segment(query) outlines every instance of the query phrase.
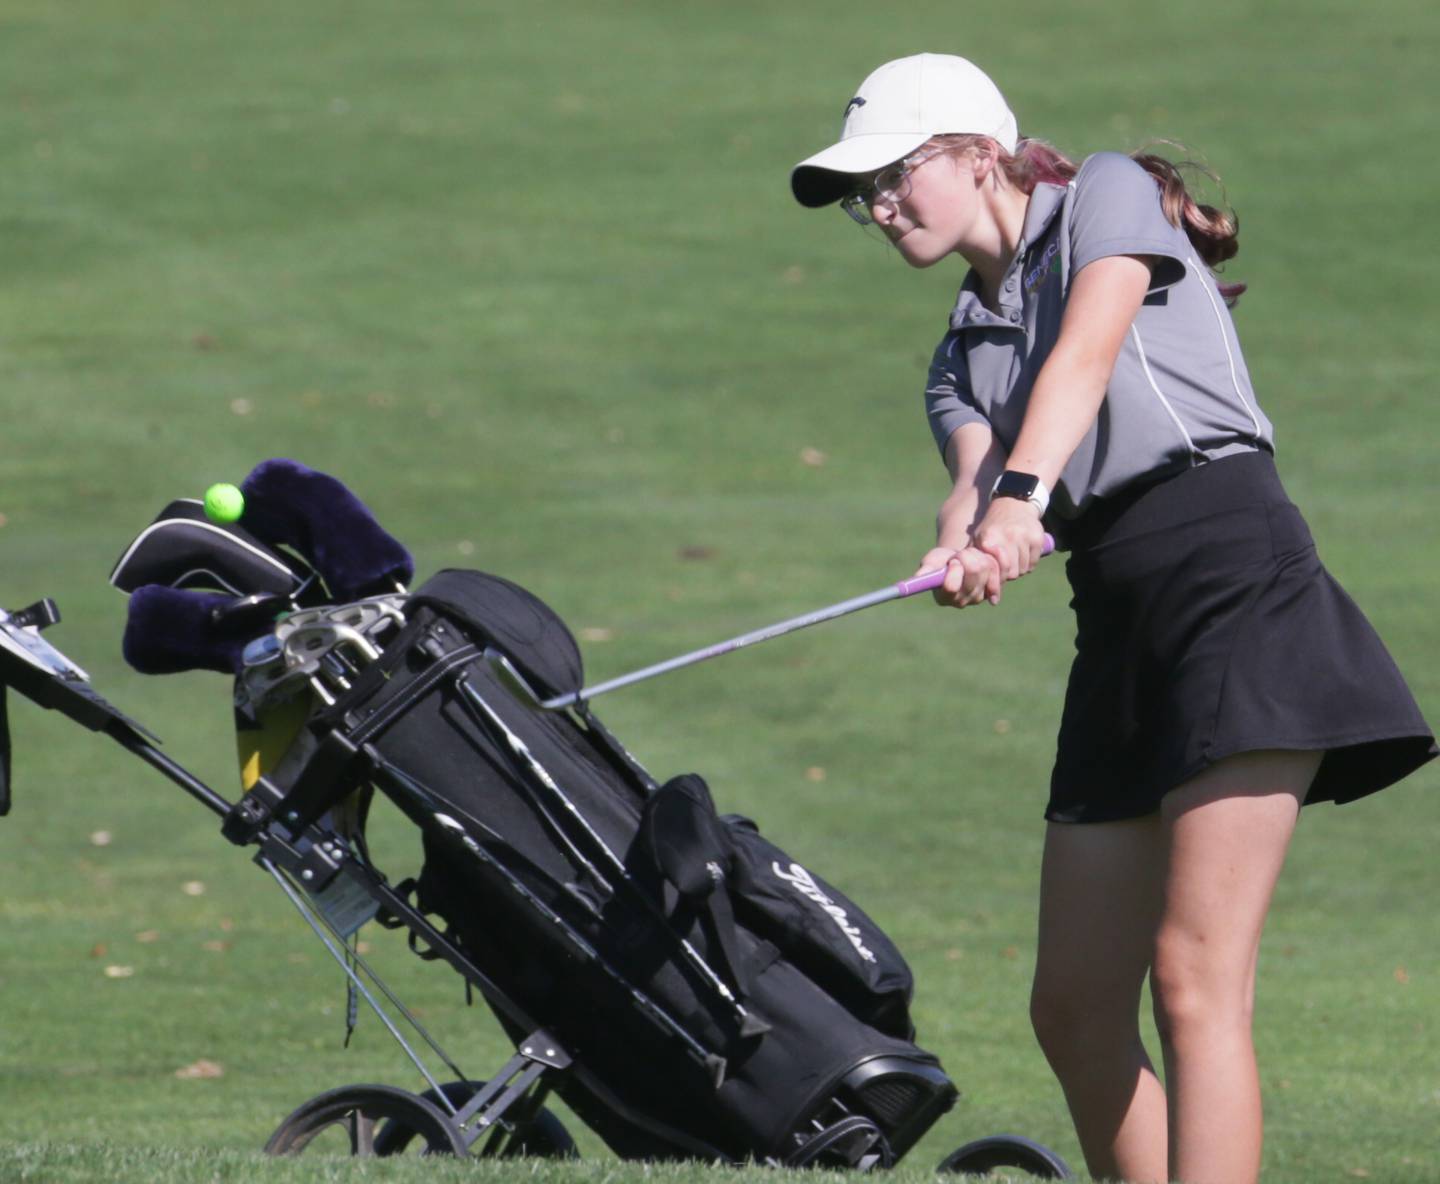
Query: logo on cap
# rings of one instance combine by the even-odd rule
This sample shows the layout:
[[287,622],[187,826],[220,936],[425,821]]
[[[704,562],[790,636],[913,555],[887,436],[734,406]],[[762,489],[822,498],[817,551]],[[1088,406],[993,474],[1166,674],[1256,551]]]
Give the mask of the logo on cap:
[[843,118],[847,119],[853,110],[859,107],[866,105],[866,99],[857,95],[849,101],[845,110]]

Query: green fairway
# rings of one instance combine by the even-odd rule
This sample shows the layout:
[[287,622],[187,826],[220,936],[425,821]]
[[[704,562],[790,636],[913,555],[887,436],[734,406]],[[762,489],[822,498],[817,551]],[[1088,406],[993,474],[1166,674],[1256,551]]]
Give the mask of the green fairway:
[[[898,8],[805,0],[582,0],[184,4],[171,0],[0,0],[0,606],[55,596],[66,618],[49,636],[176,757],[227,795],[237,792],[228,680],[211,674],[142,679],[119,656],[127,604],[105,581],[119,552],[165,503],[284,455],[343,478],[415,554],[418,572],[477,566],[533,588],[578,632],[592,682],[909,576],[926,547],[945,480],[921,412],[924,371],[962,273],[958,264],[916,274],[836,212],[803,212],[788,195],[788,168],[834,138],[849,90],[881,60],[922,50],[967,54],[994,74],[1029,132],[1078,154],[1166,137],[1187,143],[1220,173],[1240,217],[1242,250],[1225,274],[1250,283],[1236,316],[1257,392],[1276,427],[1280,469],[1332,570],[1386,638],[1431,721],[1440,720],[1437,403],[1440,382],[1436,122],[1440,7],[1422,0],[1038,4],[982,10],[923,0]],[[891,605],[613,695],[596,711],[657,776],[702,771],[723,810],[740,812],[857,899],[892,935],[916,971],[919,1042],[941,1056],[963,1097],[898,1170],[918,1181],[959,1144],[999,1130],[1027,1135],[1082,1163],[1061,1096],[1028,1029],[1041,813],[1073,636],[1062,562],[1050,560],[993,608],[946,614],[926,602]],[[256,1154],[280,1119],[312,1094],[353,1081],[422,1084],[371,1016],[344,1049],[344,981],[287,903],[207,813],[116,746],[10,695],[16,806],[0,824],[0,1180],[452,1180],[531,1166],[263,1162]],[[1306,812],[1265,936],[1257,1008],[1269,1181],[1440,1181],[1440,767],[1373,798]],[[460,979],[384,932],[369,938],[390,979],[475,1077],[497,1070],[511,1050],[484,1008],[467,1009]],[[586,1160],[532,1169],[542,1183],[714,1179],[719,1169],[627,1166],[566,1113]]]

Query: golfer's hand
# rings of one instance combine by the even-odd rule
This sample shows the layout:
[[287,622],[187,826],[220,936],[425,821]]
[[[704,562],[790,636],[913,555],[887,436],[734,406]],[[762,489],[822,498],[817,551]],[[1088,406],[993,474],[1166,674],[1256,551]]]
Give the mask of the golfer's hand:
[[996,561],[1003,582],[1014,580],[1032,571],[1043,555],[1045,535],[1040,518],[1034,507],[1015,498],[1006,497],[993,499],[974,534],[974,546]]
[[987,601],[994,604],[999,603],[1001,580],[998,564],[988,555],[972,547],[957,551],[949,548],[934,548],[924,556],[915,574],[945,568],[946,574],[943,584],[934,590],[933,595],[938,604],[959,608]]

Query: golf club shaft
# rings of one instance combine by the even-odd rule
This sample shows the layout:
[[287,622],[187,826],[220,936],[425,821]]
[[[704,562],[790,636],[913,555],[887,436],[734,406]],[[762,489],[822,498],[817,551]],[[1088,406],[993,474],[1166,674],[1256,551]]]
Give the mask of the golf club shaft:
[[[935,589],[943,583],[947,568],[925,572],[866,594],[819,609],[644,668],[586,688],[544,701],[541,706],[548,710],[562,709],[623,687],[827,621],[879,604]],[[1043,554],[1049,554],[1054,548],[1053,538],[1046,533]]]

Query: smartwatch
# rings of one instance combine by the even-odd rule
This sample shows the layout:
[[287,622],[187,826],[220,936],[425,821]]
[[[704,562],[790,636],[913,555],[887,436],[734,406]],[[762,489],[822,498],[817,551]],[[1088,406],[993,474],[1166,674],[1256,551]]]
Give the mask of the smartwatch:
[[1043,518],[1050,500],[1050,492],[1036,475],[1006,469],[997,480],[991,490],[991,498],[1012,498],[1030,503]]

